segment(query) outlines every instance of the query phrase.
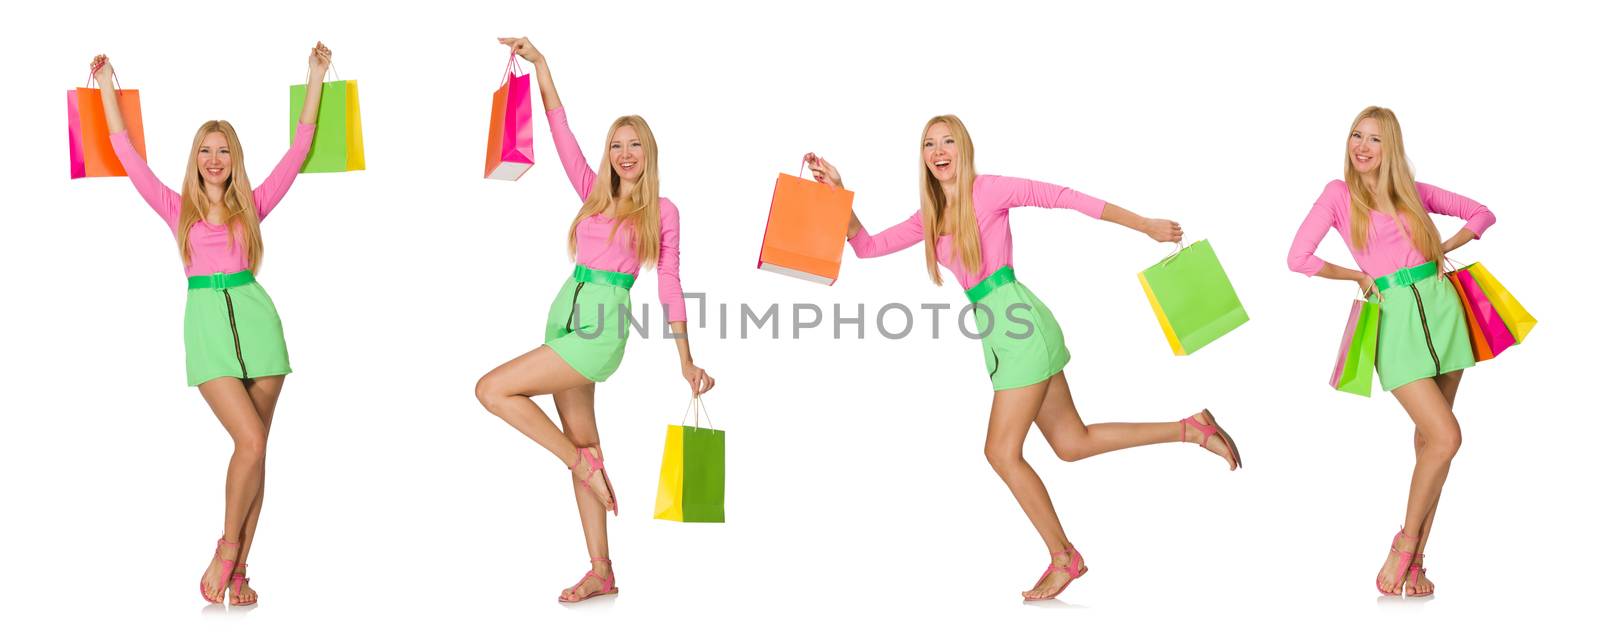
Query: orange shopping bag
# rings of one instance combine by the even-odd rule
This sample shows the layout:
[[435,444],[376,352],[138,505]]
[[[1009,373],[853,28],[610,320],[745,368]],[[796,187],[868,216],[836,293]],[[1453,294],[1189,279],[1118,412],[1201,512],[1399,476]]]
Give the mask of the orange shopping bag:
[[532,108],[534,93],[531,88],[530,75],[521,72],[516,53],[512,53],[500,86],[493,96],[484,177],[489,179],[516,181],[534,165]]
[[[111,145],[100,88],[86,87],[68,91],[68,117],[70,172],[71,178],[127,176]],[[119,107],[134,148],[142,156],[146,156],[143,134],[139,95],[137,90],[116,89],[116,93]]]
[[775,186],[767,224],[758,261],[757,268],[832,286],[838,275],[852,208],[853,192],[786,174],[779,174]]
[[1470,345],[1476,361],[1480,362],[1490,360],[1494,357],[1481,326],[1472,316],[1471,306],[1464,289],[1455,271],[1448,273],[1447,277],[1454,287],[1458,296],[1462,303],[1466,323],[1468,327]]

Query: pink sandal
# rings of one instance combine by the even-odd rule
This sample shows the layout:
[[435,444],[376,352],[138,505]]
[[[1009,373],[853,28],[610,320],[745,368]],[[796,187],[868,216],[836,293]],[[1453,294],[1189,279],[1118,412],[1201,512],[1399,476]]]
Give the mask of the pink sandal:
[[[1213,435],[1219,435],[1223,440],[1228,451],[1228,458],[1230,462],[1230,471],[1242,467],[1242,462],[1236,445],[1229,434],[1218,425],[1214,417],[1206,408],[1201,412],[1180,421],[1182,425],[1180,429],[1180,442],[1187,442],[1187,430],[1192,427],[1202,435],[1196,444],[1204,448]],[[1200,422],[1203,416],[1204,423]]]
[[1388,596],[1398,596],[1405,585],[1407,575],[1415,555],[1415,551],[1402,551],[1397,548],[1403,536],[1410,539],[1415,547],[1417,539],[1409,537],[1405,534],[1402,527],[1392,540],[1391,550],[1397,557],[1396,573],[1401,585],[1394,592],[1384,591],[1381,579],[1381,571],[1376,581],[1377,587],[1381,594]]
[[[583,478],[578,480],[584,487],[596,493],[598,499],[598,493],[590,484],[588,480],[592,478],[595,473],[599,473],[610,497],[609,509],[613,512],[614,516],[618,515],[618,506],[614,490],[606,474],[603,460],[595,455],[591,447],[583,447],[578,449],[578,458],[568,468],[576,474],[576,467],[580,461],[588,465],[589,473]],[[601,498],[602,503],[605,504],[606,500]]]
[[[575,599],[567,599],[564,593],[558,596],[558,602],[568,604],[578,603],[588,599],[600,596],[617,594],[619,590],[615,584],[615,572],[612,568],[609,577],[602,577],[590,570],[576,583],[566,590],[575,593],[579,586],[592,577],[602,582],[600,590]],[[593,558],[590,562],[604,562],[610,567],[612,562],[607,558]]]
[[[1086,574],[1088,570],[1080,553],[1069,544],[1067,548],[1056,552],[1051,552],[1051,563],[1036,583],[1041,582],[1054,571],[1060,571],[1068,575],[1068,581],[1054,592],[1046,596],[1035,598],[1030,598],[1024,595],[1024,601],[1038,601],[1053,600],[1069,586],[1072,582]],[[1055,556],[1068,555],[1067,567],[1055,564]]]
[[[243,586],[251,581],[245,574],[247,564],[238,564],[234,570],[231,577],[233,598],[237,598],[239,593],[243,591]],[[256,599],[252,599],[248,602],[236,602],[230,601],[230,606],[244,606],[251,605],[256,603]]]
[[1417,592],[1413,590],[1418,583],[1418,577],[1427,574],[1427,569],[1422,566],[1424,554],[1416,554],[1410,564],[1406,590],[1407,597],[1423,597],[1432,595],[1434,592],[1431,588],[1425,592]]
[[[228,542],[223,538],[219,538],[213,559],[221,562],[222,593],[226,596],[227,583],[233,572],[236,561],[220,559],[220,548],[225,545],[238,547],[238,543]],[[199,588],[203,599],[212,604],[220,604],[222,599],[213,600],[209,595],[206,588],[205,574],[203,573]]]

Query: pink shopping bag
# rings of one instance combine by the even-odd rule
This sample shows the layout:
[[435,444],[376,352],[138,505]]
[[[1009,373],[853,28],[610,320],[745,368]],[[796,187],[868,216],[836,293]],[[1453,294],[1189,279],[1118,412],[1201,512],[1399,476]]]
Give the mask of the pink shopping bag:
[[1475,320],[1481,329],[1488,344],[1491,356],[1496,356],[1516,343],[1510,331],[1496,311],[1488,298],[1473,278],[1470,271],[1464,269],[1457,271],[1457,277],[1462,286],[1465,302],[1470,308],[1467,317]]
[[485,178],[516,181],[534,165],[533,142],[532,103],[533,97],[529,74],[522,73],[513,53],[505,71],[502,84],[493,97],[485,167]]
[[1375,365],[1378,322],[1381,307],[1378,303],[1361,300],[1354,300],[1352,306],[1340,347],[1329,385],[1340,391],[1370,397],[1371,391],[1371,381]]

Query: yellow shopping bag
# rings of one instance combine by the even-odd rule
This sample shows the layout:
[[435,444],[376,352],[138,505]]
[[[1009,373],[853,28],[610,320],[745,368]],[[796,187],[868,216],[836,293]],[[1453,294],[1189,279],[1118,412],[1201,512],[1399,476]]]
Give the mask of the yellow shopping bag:
[[725,521],[724,506],[725,476],[725,432],[711,428],[708,416],[705,427],[700,425],[700,418],[704,408],[697,396],[689,405],[695,412],[695,424],[669,425],[664,451],[654,518],[682,522],[721,523]]
[[1480,263],[1473,263],[1466,268],[1489,300],[1495,311],[1511,332],[1516,342],[1520,344],[1537,322],[1488,270]]

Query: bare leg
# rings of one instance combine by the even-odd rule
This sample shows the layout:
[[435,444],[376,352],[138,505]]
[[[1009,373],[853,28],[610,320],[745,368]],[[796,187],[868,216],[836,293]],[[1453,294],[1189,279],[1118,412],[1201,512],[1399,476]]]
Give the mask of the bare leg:
[[[598,457],[604,458],[598,448],[600,442],[594,408],[595,385],[591,383],[554,394],[555,403],[564,433],[575,446],[595,448]],[[587,490],[574,473],[572,483],[593,573],[603,578],[610,578],[612,573],[609,555],[606,508],[593,493]],[[562,591],[562,599],[577,600],[601,590],[602,582],[594,577],[586,577],[577,584]]]
[[[1454,401],[1465,371],[1457,371],[1435,377],[1435,381],[1439,386],[1448,406],[1453,410]],[[1417,550],[1418,556],[1422,555],[1427,545],[1438,506],[1438,500],[1429,510],[1422,525],[1422,529]],[[1424,594],[1431,593],[1434,589],[1433,583],[1427,579],[1425,575],[1419,574],[1416,587],[1410,593],[1419,593]],[[1420,428],[1414,435],[1414,444],[1419,460],[1425,443]]]
[[[984,454],[991,465],[1006,484],[1040,535],[1049,552],[1059,552],[1071,548],[1044,484],[1022,455],[1023,443],[1044,399],[1049,383],[1043,382],[1030,386],[994,392]],[[1066,575],[1059,572],[1051,572],[1023,596],[1040,597],[1052,593],[1067,582]],[[1057,562],[1064,565],[1066,561],[1064,556]]]
[[[262,482],[266,437],[265,428],[242,382],[234,378],[217,378],[199,385],[201,393],[235,443],[227,472],[225,491],[225,512],[222,538],[235,544],[240,542],[246,517]],[[208,598],[219,601],[225,596],[226,583],[218,557],[214,557],[202,578],[202,586]],[[238,545],[224,545],[219,549],[220,558],[238,560]]]
[[[485,408],[552,453],[566,466],[575,467],[575,472],[581,479],[591,474],[586,465],[578,460],[578,448],[532,400],[530,396],[556,393],[593,383],[570,366],[548,346],[541,346],[494,369],[478,381],[475,394]],[[609,508],[612,504],[609,493],[603,485],[591,485],[590,490]],[[600,479],[594,476],[592,484]]]
[[[1202,435],[1191,428],[1185,433],[1181,422],[1135,423],[1099,423],[1086,426],[1075,407],[1069,387],[1061,372],[1047,380],[1048,390],[1039,409],[1036,421],[1041,432],[1059,458],[1068,461],[1075,461],[1103,453],[1139,446],[1179,441],[1186,436],[1190,442],[1197,441]],[[1225,442],[1220,435],[1212,435],[1205,448],[1231,462]]]
[[[1392,392],[1409,414],[1423,438],[1423,447],[1418,456],[1412,479],[1405,518],[1402,531],[1413,539],[1402,539],[1399,546],[1403,550],[1415,550],[1419,542],[1413,538],[1420,534],[1428,515],[1436,506],[1452,460],[1461,443],[1460,428],[1439,383],[1431,379],[1423,379],[1403,385]],[[1403,583],[1405,570],[1397,569],[1398,558],[1391,552],[1380,569],[1379,586],[1386,591],[1397,592]]]
[[[269,376],[250,380],[244,385],[262,422],[264,439],[269,440],[273,416],[286,376]],[[264,497],[265,467],[263,458],[262,473],[262,484],[258,489],[246,517],[236,571],[243,573],[252,547]],[[254,604],[258,597],[255,592],[246,582],[235,595],[230,596],[230,603],[235,605]]]

